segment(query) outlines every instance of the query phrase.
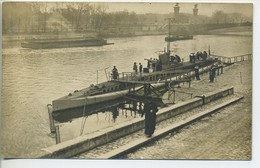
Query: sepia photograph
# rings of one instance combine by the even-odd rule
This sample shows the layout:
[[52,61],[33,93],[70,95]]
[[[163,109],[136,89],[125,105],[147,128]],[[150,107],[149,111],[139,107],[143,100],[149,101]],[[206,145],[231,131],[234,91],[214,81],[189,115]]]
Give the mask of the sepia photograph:
[[252,132],[253,44],[253,3],[165,2],[44,2],[23,1],[17,2],[7,1],[2,3],[2,53],[1,124],[1,159],[45,159],[94,160],[98,159],[135,160],[199,160],[252,161]]

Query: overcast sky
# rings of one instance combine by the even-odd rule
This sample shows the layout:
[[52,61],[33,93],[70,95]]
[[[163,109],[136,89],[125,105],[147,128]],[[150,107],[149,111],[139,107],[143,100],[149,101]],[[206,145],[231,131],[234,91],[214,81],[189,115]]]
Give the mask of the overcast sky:
[[[167,13],[173,12],[173,8],[175,5],[175,3],[158,3],[154,2],[150,3],[140,3],[129,2],[127,3],[105,3],[108,8],[108,12],[121,11],[125,9],[126,9],[131,12],[133,11],[137,13],[137,14],[152,13],[169,14]],[[225,12],[226,13],[235,13],[233,12],[241,13],[247,16],[252,17],[253,13],[252,12],[252,4],[246,3],[196,3],[198,4],[199,12],[200,15],[206,15],[210,16],[217,10],[221,10]],[[195,3],[179,3],[180,9],[180,13],[191,13],[192,15],[192,10],[193,8]]]

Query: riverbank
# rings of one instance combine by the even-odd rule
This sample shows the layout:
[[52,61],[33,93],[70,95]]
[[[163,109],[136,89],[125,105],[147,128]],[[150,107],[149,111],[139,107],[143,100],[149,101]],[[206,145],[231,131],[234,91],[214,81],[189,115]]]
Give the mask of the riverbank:
[[[3,44],[9,42],[20,42],[26,40],[24,39],[39,38],[62,38],[66,37],[73,38],[82,37],[97,36],[97,33],[93,32],[80,33],[68,32],[61,32],[57,33],[53,32],[48,32],[50,33],[45,33],[25,34],[2,34]],[[240,26],[238,27],[223,28],[219,29],[211,30],[207,31],[202,34],[198,34],[201,35],[210,35],[208,34],[215,35],[231,35],[240,34],[241,36],[241,32],[247,32],[247,35],[252,35],[252,26]],[[115,33],[105,34],[101,36],[104,38],[117,38],[130,37],[143,36],[164,35],[168,35],[168,32],[164,31],[158,31],[154,30],[152,31],[137,31],[133,33],[129,33],[121,34]],[[3,45],[6,46],[6,45],[7,44]]]
[[242,35],[248,36],[252,36],[253,32],[253,30],[252,26],[239,26],[241,27],[236,27],[226,28],[218,29],[209,31],[205,34],[216,35],[237,35],[244,36]]

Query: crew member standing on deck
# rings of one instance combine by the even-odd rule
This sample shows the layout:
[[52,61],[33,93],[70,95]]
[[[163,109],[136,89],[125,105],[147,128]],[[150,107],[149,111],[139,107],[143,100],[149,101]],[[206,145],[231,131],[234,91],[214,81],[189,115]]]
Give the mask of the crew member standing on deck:
[[208,55],[206,51],[204,51],[203,54],[203,60],[206,60],[207,59],[207,55]]
[[137,72],[137,67],[136,62],[134,62],[133,69],[136,74]]
[[196,80],[200,80],[199,73],[199,66],[195,66],[194,68],[195,72]]
[[190,58],[190,63],[195,63],[196,58],[195,57],[195,53],[191,53]]
[[150,60],[147,60],[147,67],[149,70],[150,66]]
[[216,67],[213,65],[211,68],[209,74],[210,72],[210,77],[209,75],[210,79],[210,82],[214,82],[214,80],[216,72]]
[[142,73],[143,69],[143,67],[141,63],[139,63],[139,69],[140,75]]
[[189,55],[190,59],[190,63],[192,63],[192,55],[191,54]]
[[200,60],[200,53],[199,50],[196,54],[197,60]]
[[115,65],[112,71],[112,76],[114,80],[118,79],[119,73],[118,75],[118,70],[117,69]]
[[179,62],[180,64],[181,60],[180,56],[176,55],[175,56],[175,57],[178,63]]
[[156,60],[154,59],[152,63],[152,67],[154,73],[155,72]]

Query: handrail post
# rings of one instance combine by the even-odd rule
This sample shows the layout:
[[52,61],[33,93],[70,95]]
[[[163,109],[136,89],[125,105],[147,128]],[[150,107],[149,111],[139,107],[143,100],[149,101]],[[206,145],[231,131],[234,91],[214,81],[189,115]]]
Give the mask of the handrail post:
[[173,102],[175,105],[175,90],[173,90]]
[[54,120],[52,115],[53,109],[51,104],[49,104],[47,105],[49,117],[50,127],[50,129],[51,133],[55,133],[56,132],[55,127]]
[[60,143],[60,135],[59,126],[57,126],[55,127],[56,133],[56,144]]

